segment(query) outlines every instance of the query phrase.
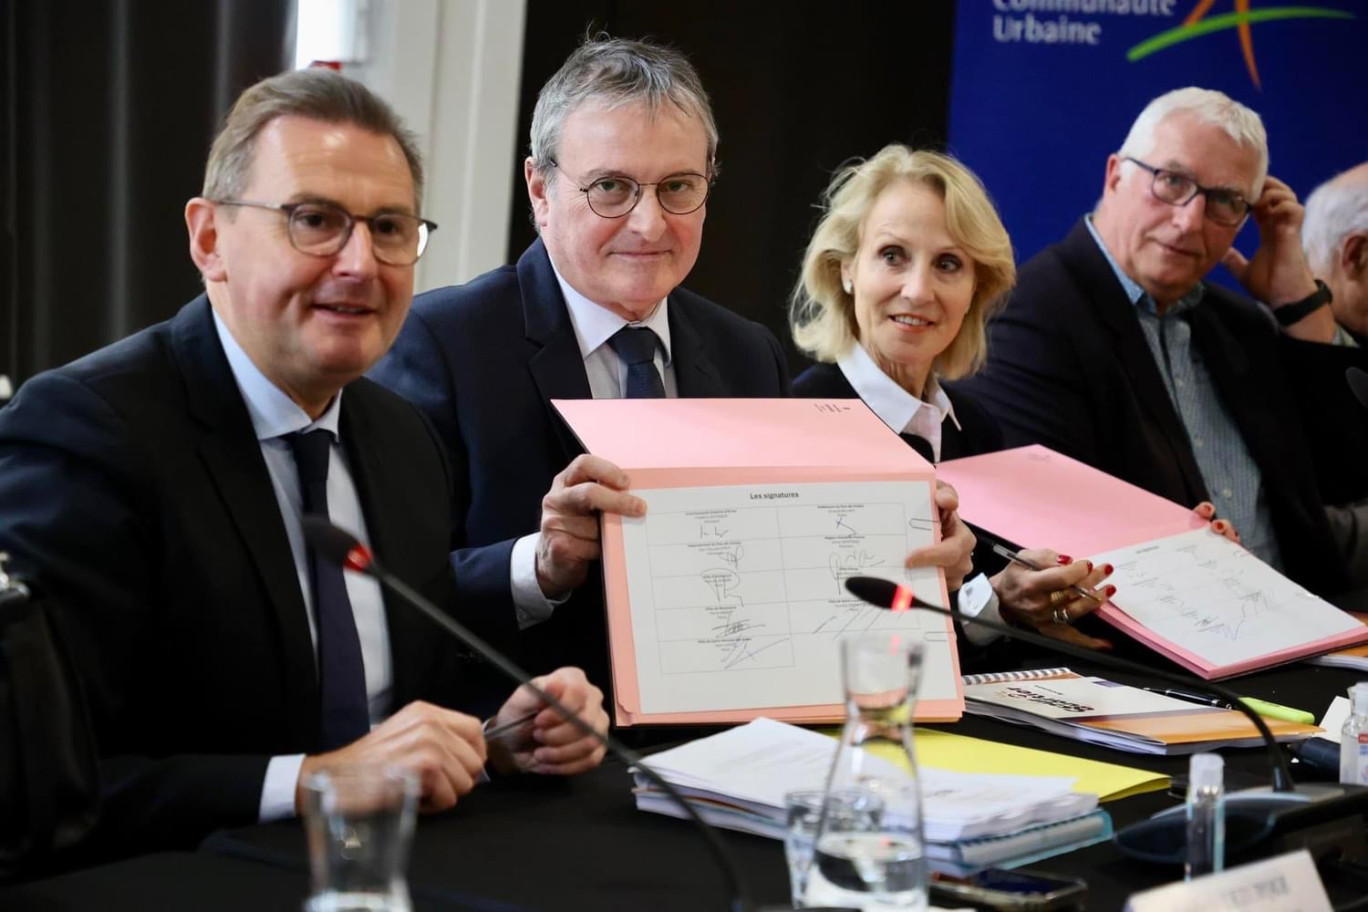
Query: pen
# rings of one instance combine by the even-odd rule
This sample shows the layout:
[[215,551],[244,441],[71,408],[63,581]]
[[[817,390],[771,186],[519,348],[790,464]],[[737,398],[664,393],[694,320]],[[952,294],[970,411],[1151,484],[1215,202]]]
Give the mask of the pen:
[[[1046,569],[1023,557],[1018,553],[998,543],[993,543],[992,548],[994,553],[1010,561],[1035,571]],[[1100,604],[1105,601],[1099,595],[1079,585],[1074,585],[1068,588],[1078,595],[1084,597]]]
[[1312,713],[1266,701],[1248,697],[1242,697],[1241,701],[1260,715],[1300,724],[1315,725],[1315,717]]
[[[1241,697],[1241,702],[1261,716],[1297,723],[1311,725],[1315,724],[1315,719],[1312,713],[1253,698]],[[1204,695],[1168,689],[1145,687],[1144,690],[1189,702],[1220,707],[1233,710],[1235,707],[1224,701]]]
[[1182,691],[1169,689],[1149,687],[1143,687],[1142,689],[1149,692],[1159,694],[1183,701],[1196,703],[1228,709],[1235,709],[1230,703],[1210,696]]
[[485,732],[484,736],[486,741],[492,740],[503,736],[531,721],[538,715],[541,710],[537,710],[499,726],[492,728]]

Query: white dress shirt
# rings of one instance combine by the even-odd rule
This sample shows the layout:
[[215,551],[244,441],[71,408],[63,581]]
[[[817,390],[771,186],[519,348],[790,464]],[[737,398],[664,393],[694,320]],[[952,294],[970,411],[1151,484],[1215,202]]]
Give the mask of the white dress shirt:
[[[856,343],[838,360],[837,366],[864,403],[886,424],[896,432],[916,435],[928,441],[932,449],[934,462],[941,461],[942,423],[948,419],[961,429],[948,396],[933,376],[928,377],[924,391],[929,401],[920,400],[891,379],[874,361],[861,344]],[[963,614],[998,622],[1002,621],[999,602],[985,575],[981,573],[964,583],[958,594],[958,607]],[[964,636],[973,644],[983,645],[997,638],[997,633],[973,624],[963,624]]]
[[[552,267],[567,306],[593,398],[598,399],[622,398],[626,384],[627,366],[607,342],[625,326],[645,327],[654,331],[660,342],[654,357],[655,366],[662,379],[666,398],[677,398],[677,383],[672,359],[667,300],[662,300],[643,321],[629,321],[582,295],[564,280],[552,260]],[[519,626],[524,629],[548,619],[561,600],[553,601],[544,596],[537,580],[535,559],[540,537],[539,531],[515,541],[510,560],[510,575],[512,594]]]
[[[317,645],[317,627],[310,581],[307,552],[301,525],[302,499],[297,468],[285,436],[296,431],[328,430],[333,439],[327,485],[329,520],[358,538],[365,546],[370,544],[356,488],[338,432],[341,392],[334,398],[320,418],[315,421],[259,371],[215,312],[215,325],[233,376],[246,404],[265,461],[288,538],[315,649]],[[392,658],[382,593],[377,581],[360,573],[343,574],[358,633],[365,672],[370,720],[374,723],[386,717],[390,707],[392,679]],[[262,822],[293,816],[296,786],[303,755],[273,756],[268,766],[259,808]]]

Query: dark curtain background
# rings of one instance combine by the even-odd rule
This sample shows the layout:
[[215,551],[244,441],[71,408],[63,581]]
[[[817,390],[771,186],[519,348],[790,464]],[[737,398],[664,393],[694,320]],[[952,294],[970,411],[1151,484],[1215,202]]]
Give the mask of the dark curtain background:
[[217,124],[236,95],[250,83],[283,70],[291,63],[293,0],[0,0],[3,48],[4,198],[3,278],[0,283],[0,372],[18,381],[79,356],[171,315],[202,287],[188,255],[182,206],[200,190],[206,154]]
[[686,284],[691,289],[769,326],[788,347],[795,367],[802,362],[789,344],[785,306],[817,213],[814,207],[833,170],[849,157],[870,155],[893,140],[943,149],[947,127],[954,16],[953,0],[920,0],[916,2],[797,0],[782,2],[702,0],[687,4],[666,4],[644,0],[528,0],[519,131],[519,159],[513,170],[514,216],[510,230],[509,259],[515,260],[536,235],[529,221],[522,167],[536,94],[592,26],[619,37],[651,37],[684,51],[696,66],[710,94],[719,126],[721,177],[709,205],[701,256]]

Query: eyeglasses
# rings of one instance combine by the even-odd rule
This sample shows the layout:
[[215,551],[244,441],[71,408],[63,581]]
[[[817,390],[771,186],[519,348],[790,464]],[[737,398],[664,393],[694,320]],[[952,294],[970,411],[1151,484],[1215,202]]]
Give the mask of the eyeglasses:
[[[602,218],[620,218],[630,213],[641,200],[643,188],[654,186],[657,200],[663,211],[678,215],[686,215],[698,210],[709,197],[714,181],[702,174],[689,172],[667,176],[659,182],[640,182],[624,176],[608,176],[596,179],[586,186],[576,186],[585,196],[590,209]],[[552,167],[560,167],[554,159],[548,159]]]
[[437,229],[437,224],[418,217],[395,213],[388,213],[372,216],[357,216],[329,203],[308,202],[273,204],[236,200],[213,200],[216,205],[248,207],[281,212],[288,217],[288,234],[292,246],[301,253],[321,257],[335,256],[347,245],[357,221],[365,223],[369,229],[374,256],[379,262],[396,266],[406,266],[415,263],[425,250],[431,232]]
[[1235,227],[1241,224],[1252,206],[1240,193],[1228,189],[1203,187],[1185,174],[1152,166],[1132,157],[1124,156],[1123,160],[1133,163],[1152,175],[1151,191],[1154,197],[1168,204],[1181,207],[1186,205],[1199,194],[1205,196],[1205,217],[1218,224],[1228,227]]

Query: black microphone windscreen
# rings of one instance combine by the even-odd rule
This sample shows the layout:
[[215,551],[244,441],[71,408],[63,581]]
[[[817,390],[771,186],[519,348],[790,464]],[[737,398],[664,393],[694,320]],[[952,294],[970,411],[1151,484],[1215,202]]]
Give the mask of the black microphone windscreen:
[[898,584],[888,580],[875,577],[863,576],[856,576],[845,579],[845,588],[853,595],[866,602],[884,608],[891,608],[895,602],[896,594],[899,588]]
[[340,566],[346,566],[349,553],[360,544],[356,538],[344,530],[334,525],[325,517],[314,514],[307,514],[300,519],[305,539],[323,559]]
[[1346,371],[1345,378],[1355,397],[1363,407],[1368,408],[1368,373],[1356,366],[1351,366]]

